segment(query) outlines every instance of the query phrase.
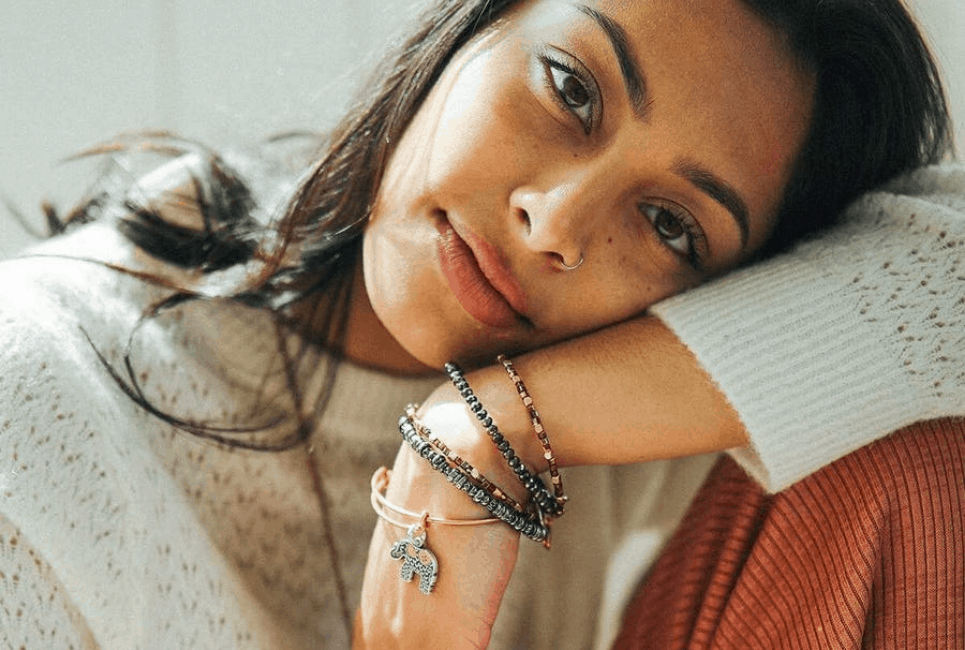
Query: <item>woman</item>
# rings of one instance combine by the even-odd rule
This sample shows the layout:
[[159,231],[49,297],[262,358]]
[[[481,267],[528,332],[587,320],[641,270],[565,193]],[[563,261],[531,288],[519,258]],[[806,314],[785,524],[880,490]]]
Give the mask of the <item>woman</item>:
[[[251,195],[219,161],[189,155],[120,195],[99,196],[78,215],[107,217],[6,266],[4,334],[19,343],[5,351],[11,457],[3,514],[8,603],[3,626],[13,639],[72,638],[78,645],[251,647],[345,645],[373,516],[367,509],[370,471],[392,458],[393,421],[406,401],[423,399],[441,382],[439,374],[412,380],[373,370],[423,375],[449,358],[474,363],[604,329],[519,361],[563,460],[578,464],[581,434],[605,430],[627,433],[596,448],[598,462],[630,462],[740,446],[749,432],[680,342],[651,317],[624,322],[650,305],[819,228],[853,197],[904,170],[939,159],[946,145],[947,119],[933,68],[910,23],[897,13],[898,38],[910,47],[859,99],[816,82],[807,64],[788,53],[782,34],[738,4],[676,17],[705,33],[711,24],[728,37],[687,40],[703,56],[679,57],[676,45],[662,40],[658,69],[639,70],[640,34],[619,26],[606,4],[448,2],[432,7],[296,189],[282,183]],[[516,587],[518,607],[506,608],[506,644],[525,643],[534,623],[563,611],[579,633],[564,635],[576,647],[585,647],[595,614],[567,603],[600,590],[601,560],[639,519],[654,521],[654,511],[625,516],[654,471],[598,469],[566,475],[574,501],[554,532],[554,552],[521,565],[548,569],[553,591],[538,603],[533,583]],[[529,441],[529,423],[500,367],[472,374],[473,385],[512,439]],[[778,487],[836,457],[813,453],[793,464],[755,458]],[[828,454],[839,454],[895,427],[891,419],[860,427]],[[278,196],[293,196],[276,233],[258,226]],[[707,471],[707,460],[698,458],[683,475],[681,502]],[[589,384],[604,393],[597,409],[571,409]],[[568,565],[580,576],[583,594],[553,582]],[[864,120],[869,96],[902,110]],[[414,484],[400,465],[388,496]],[[33,386],[53,386],[54,401],[38,400]],[[823,63],[831,71],[855,53],[846,51]],[[542,453],[529,442],[516,445],[527,459]],[[922,417],[907,404],[891,418]],[[538,643],[563,645],[540,627]],[[934,400],[947,413],[956,395]],[[430,491],[448,506],[449,490]],[[679,512],[658,522],[665,533]],[[570,49],[597,53],[583,62]],[[720,85],[721,68],[738,72]],[[381,528],[371,548],[386,545]]]
[[[829,96],[838,80],[833,80],[831,71],[823,66],[840,56],[843,43],[825,43],[818,34],[825,30],[854,34],[863,20],[881,19],[881,7],[872,8],[869,15],[856,17],[860,8],[845,3],[823,7],[784,6],[780,8],[755,5],[749,8],[740,3],[682,6],[678,4],[654,2],[631,6],[600,3],[587,10],[548,3],[536,3],[525,6],[512,13],[501,28],[476,41],[477,50],[469,46],[461,58],[457,57],[428,98],[396,153],[417,169],[409,180],[428,178],[430,187],[435,177],[432,172],[451,169],[448,165],[420,167],[421,156],[405,147],[411,132],[419,143],[435,143],[439,138],[432,132],[420,131],[420,118],[426,114],[439,116],[434,124],[445,133],[467,133],[493,156],[478,166],[476,174],[500,195],[500,172],[508,166],[516,173],[516,160],[526,160],[525,153],[511,156],[492,141],[489,131],[456,121],[463,114],[475,116],[461,92],[464,85],[472,89],[473,96],[491,98],[492,108],[478,100],[494,117],[488,126],[491,131],[499,128],[503,114],[500,91],[512,97],[512,75],[500,78],[504,64],[507,70],[525,70],[524,62],[515,57],[529,48],[537,49],[547,23],[560,31],[567,51],[581,52],[584,59],[596,61],[605,56],[594,49],[592,36],[567,39],[571,31],[582,35],[609,21],[622,25],[631,25],[622,36],[657,72],[647,77],[647,93],[652,92],[652,111],[644,121],[647,140],[637,141],[637,151],[645,150],[648,156],[641,165],[646,171],[635,170],[639,177],[673,166],[667,162],[661,168],[658,161],[677,161],[683,154],[672,145],[696,148],[686,137],[692,134],[705,145],[704,154],[712,157],[716,141],[698,128],[725,110],[730,90],[761,111],[747,118],[761,131],[754,143],[773,153],[778,163],[778,178],[790,176],[793,163],[805,159],[821,141],[839,137],[838,133],[831,134],[827,119]],[[384,519],[377,526],[370,551],[368,575],[358,631],[360,644],[366,647],[481,647],[487,643],[500,599],[515,558],[518,535],[509,528],[490,525],[457,528],[454,523],[488,519],[494,512],[474,504],[447,484],[462,461],[445,463],[438,453],[446,447],[432,451],[425,444],[431,430],[461,457],[492,480],[505,491],[513,491],[514,500],[522,502],[535,493],[528,494],[487,436],[455,390],[438,392],[410,422],[410,434],[404,434],[420,456],[439,461],[431,467],[404,445],[395,465],[385,502],[377,508]],[[555,455],[561,464],[588,464],[630,462],[643,458],[661,444],[649,438],[645,430],[633,430],[629,436],[622,418],[636,406],[633,391],[621,392],[620,386],[607,382],[602,376],[606,371],[585,368],[588,356],[580,357],[567,372],[560,372],[557,364],[565,364],[567,352],[575,354],[570,346],[563,346],[552,361],[561,380],[559,384],[548,384],[544,375],[540,375],[541,362],[525,363],[540,383],[528,391],[540,405],[547,431],[553,431]],[[607,229],[611,222],[598,226],[592,201],[579,193],[594,185],[586,178],[592,174],[581,168],[578,180],[559,181],[560,187],[544,180],[545,184],[561,193],[568,190],[571,203],[561,208],[554,206],[555,194],[543,191],[539,201],[530,197],[537,192],[528,186],[508,193],[511,215],[523,220],[532,238],[552,242],[543,252],[557,257],[567,272],[572,272],[589,258],[588,249],[605,255],[608,249],[599,245],[597,237],[611,244],[608,232],[596,233],[588,224]],[[503,371],[498,368],[473,376],[469,383],[474,387],[483,383],[481,403],[497,410],[500,429],[512,442],[526,466],[545,468],[544,452],[533,433],[506,433],[527,431],[526,410],[519,405],[513,413],[512,385],[503,378],[504,392],[489,387]],[[398,580],[398,558],[388,550],[403,542],[412,543],[413,529],[405,530],[406,525],[417,525],[420,532],[434,531],[422,544],[436,543],[438,562],[438,593],[425,600],[404,580]],[[621,113],[610,123],[606,146],[586,154],[576,147],[573,156],[587,155],[594,163],[609,154],[622,158],[623,167],[607,168],[607,189],[618,196],[622,189],[620,173],[634,166],[627,151],[621,147],[624,137],[632,139],[633,121],[633,94],[630,90],[630,100],[616,109]],[[676,440],[688,435],[699,440],[696,445],[706,442],[702,427],[719,425],[715,415],[700,411],[689,414],[676,413],[658,428],[659,433]],[[767,222],[755,221],[763,205],[777,206],[781,199],[761,200],[758,195],[747,229],[750,242],[766,240]],[[687,124],[689,131],[673,131],[673,118],[680,118],[680,112],[659,112],[657,97],[675,107],[685,106],[701,118]],[[492,83],[473,86],[463,80],[464,75],[472,78],[472,67],[477,61],[493,62],[485,79],[495,79]],[[594,284],[611,305],[622,297],[620,279],[610,279]],[[566,391],[565,379],[588,376],[594,377],[589,387],[581,383],[585,401]],[[789,150],[775,148],[769,118],[776,114],[782,115],[774,120],[787,129],[776,136],[783,143],[798,143]],[[739,83],[742,74],[754,79],[766,78],[779,86],[758,85],[759,95]],[[732,130],[728,134],[744,141],[751,138],[751,131],[743,132],[740,118],[730,115]],[[379,207],[377,203],[366,238],[378,238],[381,232]],[[582,117],[577,109],[585,108],[589,120],[596,103],[572,100],[570,107],[575,115]],[[752,151],[741,150],[740,162],[754,169],[761,169]],[[638,415],[638,422],[657,420],[653,414],[644,412],[664,405],[648,402]],[[432,328],[433,314],[426,309],[427,316],[419,317],[417,335]],[[458,333],[452,337],[464,345],[487,345],[450,326]],[[573,91],[582,99],[599,96],[595,88],[585,89],[577,83]],[[675,233],[685,253],[693,253],[686,247],[693,242],[679,228]],[[712,87],[714,99],[701,105],[699,87]],[[516,132],[512,150],[527,148],[526,136]],[[610,220],[614,211],[598,193],[592,197],[602,202],[603,212]],[[540,178],[555,178],[553,172],[565,176],[565,172],[541,167]],[[426,426],[422,442],[412,442],[420,421]],[[387,322],[412,322],[399,317],[403,311],[399,308]],[[766,191],[770,177],[758,177],[758,188]],[[612,354],[598,354],[609,366],[617,362]],[[719,135],[724,130],[723,120],[708,131]],[[552,294],[552,285],[549,280],[540,289],[541,294]],[[881,53],[888,45],[868,46],[869,52]],[[785,102],[776,108],[766,100],[781,97]],[[620,69],[630,67],[618,57],[613,67]],[[566,310],[565,294],[558,301],[563,304],[565,313],[574,314],[573,306]],[[421,338],[408,345],[419,354]],[[393,164],[390,160],[386,181],[391,184]],[[733,152],[739,148],[733,143],[719,149]],[[585,408],[584,404],[606,404],[602,409]],[[454,345],[456,358],[465,358],[466,354]],[[495,173],[489,172],[498,160],[504,161]],[[396,293],[405,297],[404,305],[414,291]],[[713,84],[714,74],[728,81]],[[834,436],[842,425],[839,420],[830,435]],[[545,320],[551,322],[554,314],[551,307]],[[388,286],[388,275],[383,275],[381,286]],[[741,441],[735,437],[729,444],[738,447]],[[606,40],[601,38],[600,49],[606,51]],[[657,281],[638,283],[651,288]],[[467,399],[474,412],[479,404]],[[778,197],[786,187],[778,183]],[[635,270],[631,266],[625,272],[632,277]],[[444,571],[447,563],[452,567],[447,577]],[[719,251],[721,242],[708,246]],[[592,122],[586,132],[590,134],[596,126]],[[833,345],[841,345],[843,341],[832,338]],[[558,398],[562,394],[570,400],[569,404]],[[512,306],[512,285],[507,292]],[[596,296],[584,299],[591,306]],[[713,225],[704,227],[704,232],[713,231]],[[786,415],[790,418],[798,416],[793,410]],[[659,369],[650,368],[651,374],[660,374]],[[558,91],[565,98],[569,97],[562,88]],[[403,341],[403,331],[394,335]],[[762,59],[770,68],[761,69]],[[465,480],[456,484],[464,490]],[[557,167],[567,168],[566,163],[557,163]],[[443,522],[437,526],[430,524],[434,520]],[[688,56],[672,56],[685,51]],[[795,127],[801,139],[795,140]],[[450,151],[443,143],[439,149]],[[479,123],[470,117],[470,125]],[[466,391],[457,382],[456,389]],[[670,383],[678,391],[680,384]],[[898,6],[888,8],[898,13]],[[380,305],[373,299],[377,312]],[[815,74],[809,78],[805,71]],[[740,117],[748,117],[748,110]]]

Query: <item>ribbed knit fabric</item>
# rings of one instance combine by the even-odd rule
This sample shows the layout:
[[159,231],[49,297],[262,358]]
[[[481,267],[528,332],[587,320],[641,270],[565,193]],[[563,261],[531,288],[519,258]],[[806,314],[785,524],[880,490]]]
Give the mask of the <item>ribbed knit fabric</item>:
[[751,446],[731,454],[770,491],[779,490],[883,434],[921,420],[961,414],[965,407],[965,168],[957,164],[920,170],[855,203],[841,226],[787,254],[660,303],[651,309],[685,342],[740,415],[749,433]]
[[710,650],[777,648],[788,650],[909,649],[965,649],[965,420],[941,420],[917,424],[849,455],[777,495],[769,496],[730,458],[722,458],[695,499],[693,505],[629,607],[615,649]]

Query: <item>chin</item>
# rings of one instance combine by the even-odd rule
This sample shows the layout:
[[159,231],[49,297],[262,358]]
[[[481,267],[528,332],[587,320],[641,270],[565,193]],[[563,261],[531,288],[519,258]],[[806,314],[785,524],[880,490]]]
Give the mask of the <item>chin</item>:
[[534,350],[534,346],[525,346],[518,343],[489,340],[484,342],[478,342],[474,345],[463,344],[443,350],[437,350],[434,359],[438,361],[436,367],[441,368],[444,363],[450,361],[455,361],[465,370],[472,370],[496,364],[496,357],[500,354],[505,354],[512,357]]
[[397,339],[407,352],[420,362],[428,367],[441,370],[446,362],[454,361],[467,369],[480,367],[493,364],[497,355],[501,352],[508,350],[508,346],[489,341],[481,340],[471,336],[460,336],[451,329],[442,334],[438,330],[434,332],[424,331],[414,336],[403,336]]
[[487,351],[483,351],[476,349],[468,349],[464,346],[446,345],[447,342],[436,339],[435,341],[422,341],[404,346],[409,353],[420,362],[432,368],[441,370],[448,361],[455,361],[466,368],[483,366],[493,362],[495,354],[490,355]]

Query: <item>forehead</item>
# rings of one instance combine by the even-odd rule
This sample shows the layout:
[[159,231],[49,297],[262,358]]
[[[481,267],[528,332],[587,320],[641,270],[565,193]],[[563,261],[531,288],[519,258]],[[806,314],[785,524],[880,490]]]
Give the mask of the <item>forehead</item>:
[[[753,13],[742,0],[542,0],[531,5],[527,20],[535,30],[548,34],[554,32],[593,58],[597,68],[612,69],[616,62],[610,40],[592,13],[611,19],[625,35],[627,51],[645,79],[647,111],[641,130],[646,133],[648,152],[657,153],[664,146],[667,153],[692,159],[723,177],[745,197],[752,218],[769,219],[781,197],[795,159],[808,130],[813,90],[812,76],[801,68],[784,43],[784,36]],[[604,110],[620,112],[622,102],[611,97]]]

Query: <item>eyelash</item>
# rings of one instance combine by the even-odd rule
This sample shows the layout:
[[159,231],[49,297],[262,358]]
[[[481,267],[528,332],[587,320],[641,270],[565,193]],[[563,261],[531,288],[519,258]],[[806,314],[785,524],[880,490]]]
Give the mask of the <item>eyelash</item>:
[[[667,248],[676,255],[685,257],[690,265],[695,269],[699,271],[703,270],[703,251],[706,241],[706,237],[696,220],[688,213],[678,206],[667,204],[643,202],[638,207],[642,215],[649,223],[654,233]],[[680,226],[683,232],[678,236],[672,239],[668,239],[662,235],[656,222],[659,217],[665,213],[673,217]],[[686,244],[683,250],[669,243],[681,238],[686,238]]]
[[[543,66],[545,84],[554,101],[560,108],[578,119],[584,131],[588,135],[593,131],[602,111],[602,100],[599,90],[589,72],[580,69],[579,63],[575,61],[571,64],[560,59],[562,55],[554,51],[544,51],[537,56]],[[699,224],[690,214],[678,206],[671,204],[644,202],[637,207],[648,222],[655,236],[659,238],[662,245],[678,257],[684,257],[693,269],[702,271],[706,238]],[[580,116],[579,108],[571,105],[564,94],[562,82],[567,76],[574,78],[580,83],[587,95],[586,107],[589,114],[585,116]],[[657,227],[656,220],[663,212],[671,215],[680,225],[683,231],[681,235],[673,240],[669,240],[662,236]],[[686,238],[686,246],[683,251],[669,243],[681,237]]]
[[[599,92],[589,73],[577,69],[579,64],[565,62],[559,59],[557,53],[542,52],[538,57],[544,68],[545,81],[548,91],[558,105],[565,111],[571,114],[579,120],[584,131],[588,135],[592,132],[600,112],[601,101]],[[579,110],[584,106],[574,106],[567,101],[562,84],[562,80],[557,78],[558,73],[564,79],[568,76],[577,80],[587,94],[586,107],[589,114],[581,117]]]

